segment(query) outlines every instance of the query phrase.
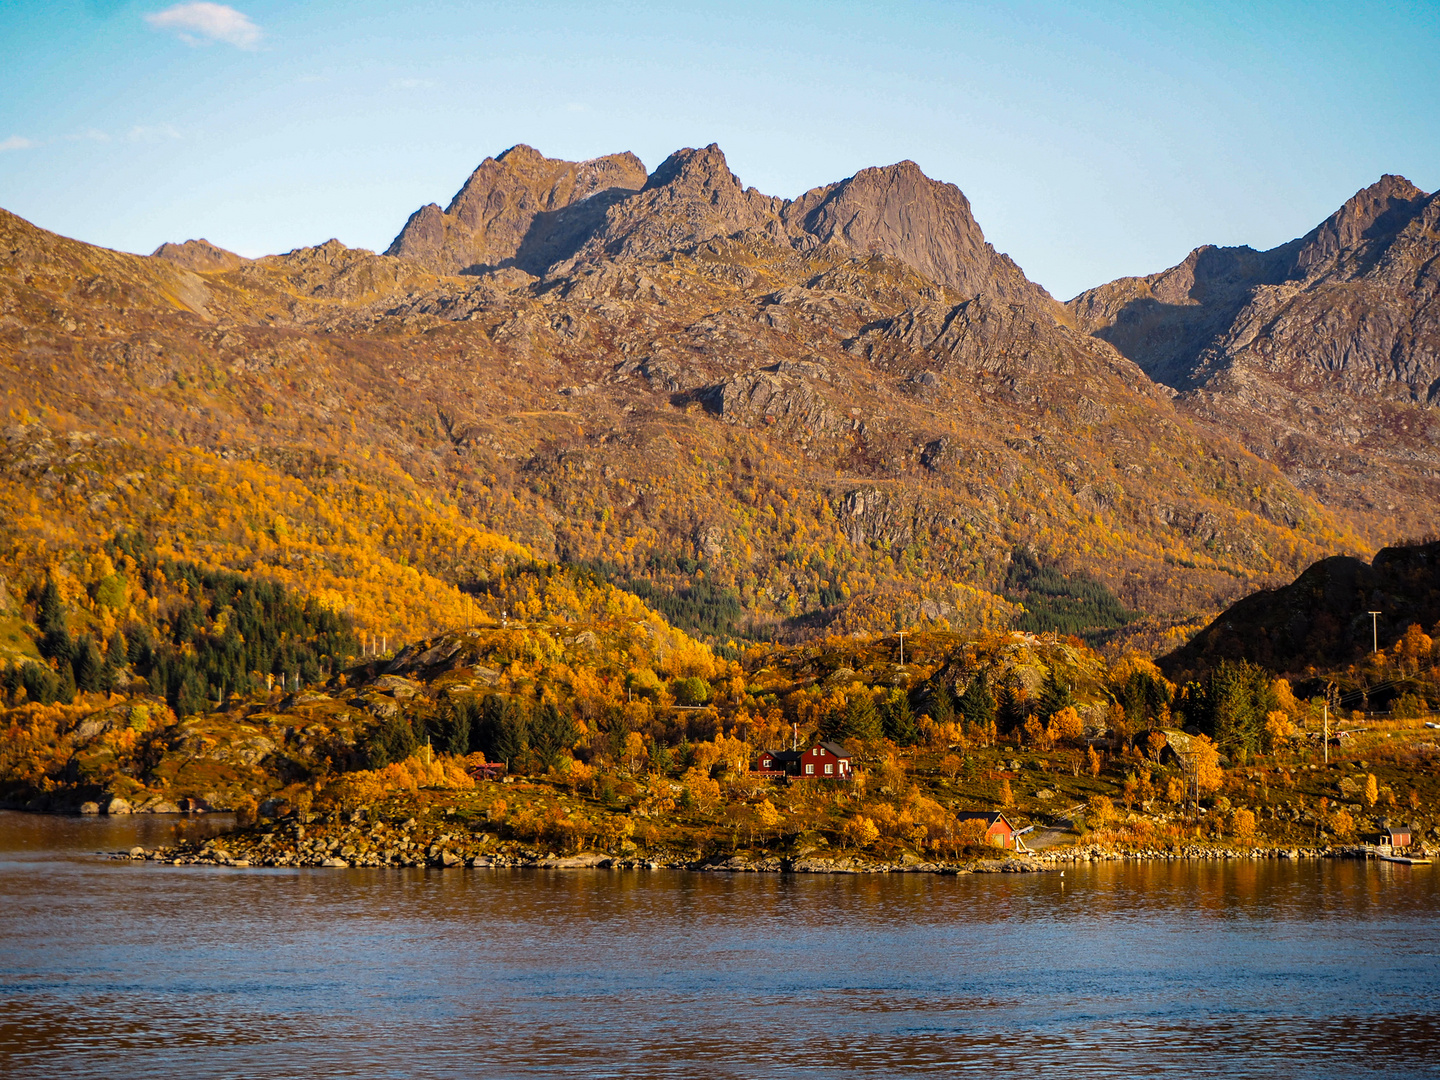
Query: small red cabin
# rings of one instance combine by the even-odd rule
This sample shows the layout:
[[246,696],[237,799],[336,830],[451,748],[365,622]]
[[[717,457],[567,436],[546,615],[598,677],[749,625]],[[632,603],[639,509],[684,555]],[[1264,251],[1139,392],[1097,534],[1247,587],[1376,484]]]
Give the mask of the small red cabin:
[[1000,848],[1013,849],[1015,845],[1014,828],[1002,812],[991,812],[976,811],[972,812],[959,812],[956,816],[958,821],[981,820],[987,825],[984,837],[986,843]]
[[1410,848],[1412,841],[1411,827],[1406,826],[1392,826],[1387,823],[1382,823],[1379,831],[1364,837],[1365,842],[1380,846],[1387,846],[1397,849]]
[[852,778],[851,756],[837,743],[824,741],[804,750],[778,751],[763,751],[757,759],[751,771],[764,775],[785,775],[802,778],[843,780]]

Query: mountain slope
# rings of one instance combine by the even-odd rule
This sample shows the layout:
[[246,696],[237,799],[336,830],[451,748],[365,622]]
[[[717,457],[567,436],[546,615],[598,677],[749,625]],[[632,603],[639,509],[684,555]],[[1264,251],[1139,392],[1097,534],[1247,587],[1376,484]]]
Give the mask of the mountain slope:
[[1430,509],[1440,492],[1440,194],[1427,195],[1401,177],[1387,176],[1354,196],[1310,234],[1264,253],[1247,248],[1199,248],[1175,268],[1148,277],[1123,279],[1084,293],[1067,304],[1079,327],[1113,344],[1155,378],[1182,392],[1181,407],[1237,437],[1258,454],[1278,463],[1297,484],[1329,504],[1373,518],[1367,530],[1376,537],[1424,531],[1434,519]]
[[[1003,595],[1015,547],[1059,574],[1084,569],[1151,620],[1142,629],[1154,639],[1258,585],[1283,581],[1333,549],[1365,551],[1365,542],[1266,463],[1192,418],[1111,345],[1066,326],[1056,303],[985,242],[962,194],[902,162],[785,202],[742,187],[715,147],[679,151],[638,186],[625,154],[577,166],[519,147],[481,167],[450,206],[438,246],[423,248],[415,216],[386,256],[329,243],[196,274],[167,260],[106,253],[6,217],[0,225],[0,383],[13,411],[44,423],[16,425],[4,468],[17,493],[59,506],[64,527],[31,537],[9,534],[7,574],[23,585],[107,530],[159,527],[161,511],[112,497],[118,482],[175,457],[215,465],[194,495],[209,508],[179,531],[217,563],[239,561],[264,524],[232,509],[233,462],[315,493],[308,549],[279,557],[330,570],[327,587],[352,596],[364,631],[395,617],[370,601],[365,567],[325,552],[336,526],[324,480],[336,475],[362,491],[342,511],[386,558],[446,587],[492,596],[508,560],[563,559],[685,607],[723,599],[723,633],[810,633],[931,622],[1009,624],[1018,611]],[[108,440],[114,458],[59,470],[45,441]],[[474,535],[480,556],[457,559],[446,529]],[[445,530],[395,530],[421,505]],[[409,628],[445,629],[412,611]]]

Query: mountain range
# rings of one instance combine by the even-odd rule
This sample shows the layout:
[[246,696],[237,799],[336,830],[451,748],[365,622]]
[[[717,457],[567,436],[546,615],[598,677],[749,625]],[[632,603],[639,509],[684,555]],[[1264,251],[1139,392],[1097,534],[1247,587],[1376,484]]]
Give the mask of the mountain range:
[[1393,176],[1361,191],[1307,236],[1272,250],[1203,247],[1166,272],[1109,283],[1061,304],[986,241],[963,193],[903,161],[783,200],[743,186],[714,146],[676,151],[650,174],[632,153],[568,163],[519,145],[479,165],[448,204],[417,209],[383,255],[330,242],[252,261],[196,239],[137,257],[66,239],[0,211],[0,380],[11,416],[0,461],[7,504],[0,559],[15,594],[59,566],[84,590],[88,553],[105,538],[132,529],[195,561],[276,573],[351,610],[363,628],[418,636],[476,616],[508,567],[537,558],[607,578],[722,637],[864,630],[923,622],[1014,624],[1028,610],[1109,598],[1074,625],[1159,651],[1249,590],[1283,583],[1326,554],[1361,554],[1430,528],[1439,491],[1440,200]]

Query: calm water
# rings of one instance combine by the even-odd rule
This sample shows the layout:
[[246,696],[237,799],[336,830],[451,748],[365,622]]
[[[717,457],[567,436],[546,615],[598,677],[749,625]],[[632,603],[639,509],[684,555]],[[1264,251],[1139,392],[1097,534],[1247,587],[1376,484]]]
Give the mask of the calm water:
[[173,824],[157,819],[75,819],[0,813],[0,1077],[680,1077],[966,1075],[1440,1076],[1440,897],[1434,869],[1358,863],[1104,866],[1052,875],[829,877],[585,871],[232,870],[104,862],[93,852],[168,841]]

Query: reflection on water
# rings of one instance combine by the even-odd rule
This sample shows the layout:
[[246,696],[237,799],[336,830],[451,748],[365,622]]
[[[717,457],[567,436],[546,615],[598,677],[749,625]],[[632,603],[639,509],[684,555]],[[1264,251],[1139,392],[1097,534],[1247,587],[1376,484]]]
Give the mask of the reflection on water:
[[1105,865],[1045,875],[927,876],[785,876],[588,871],[236,870],[106,862],[92,853],[170,841],[166,819],[75,819],[0,813],[0,1074],[9,1077],[232,1077],[689,1076],[1058,1074],[1071,1075],[1440,1076],[1439,894],[1433,869],[1353,862]]

